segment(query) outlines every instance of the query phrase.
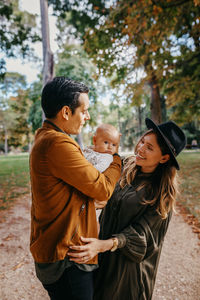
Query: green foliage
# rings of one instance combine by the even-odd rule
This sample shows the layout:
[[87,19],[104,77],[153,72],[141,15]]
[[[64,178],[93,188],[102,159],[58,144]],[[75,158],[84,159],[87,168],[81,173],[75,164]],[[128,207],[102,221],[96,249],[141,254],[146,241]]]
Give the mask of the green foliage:
[[[24,57],[30,52],[30,44],[40,40],[40,38],[36,30],[36,25],[35,16],[29,13],[20,11],[19,6],[18,0],[11,1],[9,0],[2,0],[0,3],[0,20],[1,18],[0,27],[0,47],[1,51],[8,57],[12,57],[16,56],[20,54]],[[0,61],[0,79],[5,75],[5,60],[2,58]]]
[[187,142],[188,146],[186,147],[190,148],[192,143],[192,140],[195,139],[198,141],[199,147],[200,145],[200,129],[196,129],[198,128],[198,123],[197,123],[194,121],[190,122],[192,123],[187,123],[182,127],[187,137]]
[[32,126],[32,132],[34,133],[37,129],[41,127],[42,123],[42,114],[41,101],[38,101],[34,102],[30,108],[29,114],[29,118],[28,119]]
[[87,54],[80,45],[66,44],[58,55],[57,59],[58,61],[55,68],[56,74],[58,76],[65,76],[78,81],[83,81],[91,88],[95,90],[93,80],[94,82],[95,67],[92,63]]
[[5,152],[7,152],[8,146],[13,146],[15,147],[28,145],[30,141],[30,134],[31,130],[28,122],[28,118],[30,103],[28,96],[27,88],[26,83],[24,76],[17,73],[6,73],[4,78],[0,84],[1,90],[0,97],[0,135],[3,141],[5,141]]
[[56,75],[59,76],[63,76],[71,78],[71,79],[84,82],[90,89],[89,95],[91,102],[90,111],[91,115],[90,124],[96,123],[93,115],[95,114],[94,111],[97,107],[96,100],[97,102],[97,84],[95,80],[95,71],[96,71],[95,67],[92,63],[87,54],[80,45],[75,45],[71,44],[71,45],[65,44],[63,51],[58,54],[57,63],[55,67]]
[[42,115],[41,100],[41,96],[42,84],[41,80],[38,80],[31,85],[29,91],[29,97],[32,102],[29,113],[28,121],[31,125],[33,134],[38,128],[40,128],[42,124]]
[[13,201],[19,194],[28,193],[30,189],[29,184],[30,186],[29,171],[29,163],[28,154],[22,154],[24,155],[6,156],[0,156],[0,209],[4,209],[8,208]]
[[[58,15],[60,11],[63,18],[67,15],[64,13],[72,10],[71,15],[67,14],[68,17],[67,22],[72,24],[76,29],[85,42],[85,48],[98,66],[99,75],[111,76],[115,72],[116,78],[112,81],[115,86],[120,84],[124,86],[124,92],[129,97],[131,90],[133,102],[138,103],[147,92],[146,85],[149,84],[150,88],[148,93],[154,93],[157,89],[157,94],[154,99],[161,101],[163,97],[166,98],[166,103],[168,107],[175,106],[176,112],[170,117],[181,123],[186,122],[190,122],[194,115],[198,120],[199,112],[199,75],[200,41],[199,37],[200,27],[199,20],[200,10],[199,1],[184,1],[180,0],[156,1],[148,0],[144,1],[118,0],[108,3],[107,1],[85,0],[82,6],[77,6],[77,1],[55,1],[48,1],[53,4]],[[185,113],[180,119],[180,114],[183,110],[185,107]],[[139,72],[137,78],[133,77],[135,72]],[[141,70],[144,70],[143,75]]]
[[66,0],[48,0],[49,5],[52,5],[54,13],[59,19],[59,21],[66,20],[68,24],[71,23],[76,30],[74,33],[76,37],[80,37],[83,39],[85,32],[86,28],[94,28],[98,23],[101,16],[105,16],[109,14],[109,5],[106,5],[107,0],[82,0],[80,5],[80,0],[72,0],[74,1]]
[[118,129],[122,135],[120,140],[120,144],[122,151],[128,150],[133,151],[136,135],[137,134],[136,115],[135,111],[132,106],[132,108],[130,108],[130,104],[125,104],[120,106],[117,104],[112,103],[106,108],[108,109],[104,111],[102,119],[103,123],[107,123],[111,124],[117,128],[119,128]]
[[145,105],[137,107],[137,108],[130,104],[122,94],[121,96],[119,91],[110,95],[110,104],[106,106],[105,105],[99,106],[98,113],[100,114],[96,117],[101,120],[102,123],[108,123],[113,125],[119,130],[122,135],[120,141],[120,146],[122,151],[130,150],[133,151],[135,145],[138,138],[143,132],[146,127],[144,123],[145,117],[147,116],[147,112],[146,107],[148,107],[148,102],[145,103]]
[[3,79],[3,80],[0,81],[0,86],[1,96],[1,100],[3,95],[7,96],[11,95],[15,95],[16,92],[17,94],[18,89],[23,88],[21,89],[26,88],[26,84],[25,76],[20,74],[16,72],[7,72]]
[[198,54],[190,53],[177,58],[176,66],[173,73],[169,76],[167,81],[164,84],[164,90],[167,96],[168,107],[174,107],[172,118],[176,121],[183,124],[187,122],[197,121],[200,120],[200,91],[198,87],[200,84],[200,68],[199,64],[200,56],[200,50]]
[[9,144],[15,147],[19,147],[25,146],[30,144],[31,140],[31,127],[28,122],[28,119],[30,107],[31,103],[29,98],[28,97],[28,91],[26,90],[18,90],[18,93],[16,97],[12,99],[11,108],[15,115],[15,126],[11,128],[10,129],[10,135]]
[[2,141],[1,146],[1,150],[5,152],[6,153],[8,152],[9,140],[10,129],[14,127],[15,126],[14,117],[14,113],[11,109],[8,101],[7,104],[8,105],[5,110],[0,109],[0,140]]
[[[90,123],[92,126],[96,124],[96,120],[93,114],[95,114],[97,95],[97,84],[94,79],[95,72],[95,68],[87,54],[80,45],[70,45],[66,44],[62,45],[62,49],[57,55],[55,69],[56,76],[63,76],[68,77],[74,80],[83,81],[89,87],[90,91],[89,95],[91,100],[91,104],[90,108],[91,118]],[[42,121],[41,96],[42,84],[40,77],[39,80],[33,83],[30,88],[29,93],[29,97],[32,102],[30,109],[29,116],[28,120],[32,126],[32,130],[33,134],[41,125]]]

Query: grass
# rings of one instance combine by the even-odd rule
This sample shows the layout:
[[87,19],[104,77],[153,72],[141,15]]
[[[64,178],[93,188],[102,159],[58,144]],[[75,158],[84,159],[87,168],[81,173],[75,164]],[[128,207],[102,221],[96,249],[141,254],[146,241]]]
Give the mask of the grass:
[[21,194],[28,193],[30,189],[29,168],[29,161],[28,154],[19,154],[21,155],[16,155],[0,156],[0,210],[10,207],[15,198]]
[[[13,201],[19,194],[30,192],[29,165],[28,154],[22,154],[20,155],[4,156],[0,156],[0,209],[6,209]],[[178,160],[180,165],[180,169],[179,174],[181,181],[181,193],[178,200],[187,210],[190,214],[194,215],[200,222],[200,187],[199,189],[200,181],[200,152],[191,151],[187,151],[179,154]]]
[[180,191],[181,193],[178,199],[178,202],[186,208],[188,212],[189,213],[195,216],[198,220],[200,223],[200,167],[200,151],[188,151],[182,153],[178,156],[178,160],[180,165],[180,169],[179,174],[181,182]]

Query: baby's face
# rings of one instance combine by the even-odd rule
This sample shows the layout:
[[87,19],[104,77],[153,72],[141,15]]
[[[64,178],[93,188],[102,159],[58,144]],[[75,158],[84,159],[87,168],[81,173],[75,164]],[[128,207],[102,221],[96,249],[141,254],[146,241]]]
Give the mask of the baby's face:
[[94,151],[102,153],[107,153],[112,154],[112,155],[118,151],[119,141],[120,140],[118,132],[113,132],[109,130],[107,131],[103,131],[99,132],[96,136],[93,137],[94,149]]

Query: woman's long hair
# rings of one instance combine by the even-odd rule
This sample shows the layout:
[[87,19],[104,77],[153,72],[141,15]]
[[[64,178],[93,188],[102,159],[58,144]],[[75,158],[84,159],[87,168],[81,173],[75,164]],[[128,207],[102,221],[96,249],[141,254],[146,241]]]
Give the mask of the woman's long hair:
[[[144,199],[144,204],[155,205],[157,211],[164,220],[170,211],[175,209],[175,203],[178,190],[177,175],[177,171],[175,167],[172,162],[170,158],[166,163],[160,164],[157,166],[153,173],[149,176],[147,180],[143,180],[137,187],[137,191],[144,187],[146,188],[146,194],[148,199]],[[123,172],[119,183],[122,188],[126,186],[127,184],[131,184],[140,172],[140,167],[135,164],[135,156],[133,155],[124,160],[124,165]],[[135,148],[135,153],[137,153],[137,149],[138,145],[143,137],[153,132],[156,135],[157,141],[163,155],[170,154],[162,139],[151,129],[144,134],[139,140]]]

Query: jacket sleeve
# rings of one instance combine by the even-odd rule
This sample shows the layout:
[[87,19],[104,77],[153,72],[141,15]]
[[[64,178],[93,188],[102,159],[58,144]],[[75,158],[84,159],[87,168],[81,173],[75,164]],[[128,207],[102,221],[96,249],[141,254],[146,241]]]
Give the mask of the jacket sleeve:
[[113,161],[108,169],[104,173],[100,173],[93,165],[86,160],[81,151],[76,144],[71,142],[61,139],[53,144],[50,148],[48,152],[49,169],[51,174],[55,177],[65,182],[91,198],[95,198],[99,201],[103,201],[108,200],[111,196],[113,192],[114,188],[116,184],[119,179],[121,171],[121,160],[119,156],[113,156]]
[[157,252],[161,241],[164,239],[165,234],[167,230],[168,224],[171,217],[171,213],[167,219],[163,220],[159,215],[155,213],[151,215],[147,213],[148,214],[143,216],[136,222],[138,223],[133,223],[127,227],[122,231],[118,234],[115,234],[119,241],[119,246],[118,244],[119,251],[129,259],[134,262],[140,263],[141,261]]

